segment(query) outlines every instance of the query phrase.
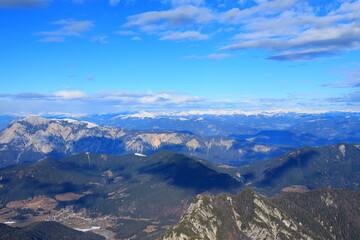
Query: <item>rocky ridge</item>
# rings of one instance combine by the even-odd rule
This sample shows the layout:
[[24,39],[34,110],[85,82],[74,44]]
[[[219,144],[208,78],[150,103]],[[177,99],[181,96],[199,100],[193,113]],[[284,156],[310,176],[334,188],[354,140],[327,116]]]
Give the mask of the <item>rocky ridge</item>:
[[360,207],[358,200],[360,193],[347,190],[333,189],[324,189],[303,193],[289,193],[283,194],[271,199],[259,194],[252,190],[246,190],[235,196],[223,194],[216,197],[212,196],[199,195],[190,206],[187,213],[181,217],[180,221],[162,237],[162,240],[188,240],[192,239],[203,240],[216,240],[225,239],[229,240],[242,239],[344,239],[358,239],[360,235],[359,226],[359,219]]

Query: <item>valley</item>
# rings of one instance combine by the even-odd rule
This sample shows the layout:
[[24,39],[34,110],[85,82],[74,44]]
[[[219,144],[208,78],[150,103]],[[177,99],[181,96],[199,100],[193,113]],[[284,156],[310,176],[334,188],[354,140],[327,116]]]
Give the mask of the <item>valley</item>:
[[0,170],[1,181],[0,196],[1,209],[0,220],[5,221],[19,219],[23,221],[56,221],[77,228],[87,228],[93,226],[102,226],[100,232],[104,229],[106,234],[130,237],[134,235],[157,235],[164,231],[170,225],[186,210],[193,197],[202,192],[220,193],[225,191],[235,193],[241,187],[241,183],[226,174],[218,172],[210,163],[204,164],[200,160],[169,152],[160,152],[146,157],[134,155],[114,156],[99,154],[81,154],[72,156],[59,161],[48,158],[32,164],[20,164]]

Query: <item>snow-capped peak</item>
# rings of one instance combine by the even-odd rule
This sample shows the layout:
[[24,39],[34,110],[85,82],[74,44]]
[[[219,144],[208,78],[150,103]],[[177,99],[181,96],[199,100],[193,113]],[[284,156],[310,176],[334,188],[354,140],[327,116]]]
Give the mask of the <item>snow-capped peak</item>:
[[90,122],[85,122],[85,121],[83,122],[87,124],[87,128],[91,128],[98,127],[98,125]]

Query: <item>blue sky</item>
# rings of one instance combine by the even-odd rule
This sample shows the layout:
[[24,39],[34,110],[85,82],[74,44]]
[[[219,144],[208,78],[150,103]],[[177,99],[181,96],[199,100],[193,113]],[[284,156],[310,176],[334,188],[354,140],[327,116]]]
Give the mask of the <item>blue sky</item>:
[[360,110],[360,54],[360,1],[252,0],[109,0],[0,0],[0,67],[0,114],[50,112],[93,113],[135,111],[176,111],[217,109],[246,111],[280,109],[326,110]]

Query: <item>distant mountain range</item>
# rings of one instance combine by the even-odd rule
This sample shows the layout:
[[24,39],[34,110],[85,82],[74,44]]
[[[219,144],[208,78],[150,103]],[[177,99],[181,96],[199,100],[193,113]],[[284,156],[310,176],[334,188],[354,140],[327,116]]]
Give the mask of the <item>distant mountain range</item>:
[[[151,113],[147,112],[115,114],[81,114],[79,115],[55,113],[39,115],[39,116],[52,119],[74,119],[80,121],[85,121],[92,122],[99,125],[106,126],[121,127],[119,128],[157,132],[175,132],[190,133],[206,137],[212,137],[216,136],[243,139],[258,143],[283,144],[296,147],[303,146],[318,146],[326,144],[343,142],[354,143],[360,142],[360,112],[320,112],[284,111],[263,112],[221,111],[196,111],[176,113]],[[12,121],[20,116],[0,116],[0,129],[5,127]]]
[[284,193],[272,198],[268,198],[251,190],[246,190],[235,196],[224,194],[217,196],[199,195],[190,206],[187,213],[183,215],[178,223],[162,237],[162,240],[190,240],[194,239],[209,240],[217,240],[221,239],[234,240],[286,239],[290,240],[297,239],[336,239],[351,240],[360,238],[360,211],[360,192],[338,189],[323,189],[300,193]]
[[241,165],[258,160],[262,160],[271,157],[280,155],[292,149],[291,147],[281,146],[270,144],[259,144],[248,141],[221,137],[205,137],[187,133],[173,132],[155,132],[121,129],[123,128],[107,127],[99,126],[95,124],[83,121],[77,121],[69,119],[49,119],[33,117],[26,118],[14,121],[0,132],[0,167],[23,162],[32,162],[47,157],[58,159],[75,154],[84,152],[88,152],[118,155],[129,153],[134,153],[151,154],[161,150],[170,150],[176,152],[203,158],[215,163]]

